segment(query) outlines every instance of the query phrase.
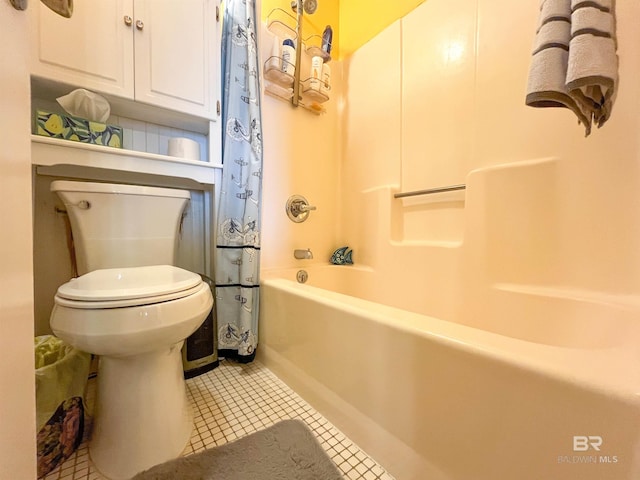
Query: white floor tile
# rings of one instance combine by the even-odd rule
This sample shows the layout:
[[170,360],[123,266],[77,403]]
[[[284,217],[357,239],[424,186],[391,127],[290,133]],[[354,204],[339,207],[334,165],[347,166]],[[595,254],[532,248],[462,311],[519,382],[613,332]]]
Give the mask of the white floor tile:
[[[194,410],[194,428],[190,442],[182,454],[187,455],[223,444],[272,425],[282,419],[297,418],[306,422],[322,446],[341,471],[346,480],[395,480],[391,475],[339,431],[269,370],[258,362],[243,365],[223,360],[217,369],[187,381],[187,394]],[[44,480],[104,480],[91,463],[88,453],[88,440],[91,428],[89,419],[86,423],[85,437],[80,447],[67,461],[47,476]],[[90,381],[89,400],[93,398],[94,381]]]

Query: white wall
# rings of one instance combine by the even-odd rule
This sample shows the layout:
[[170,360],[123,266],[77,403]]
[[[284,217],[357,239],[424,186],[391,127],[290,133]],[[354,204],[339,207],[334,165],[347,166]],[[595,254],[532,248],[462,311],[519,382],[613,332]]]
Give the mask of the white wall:
[[36,477],[34,361],[33,350],[33,302],[31,188],[29,94],[28,55],[28,21],[26,13],[14,10],[7,0],[0,3],[0,56],[3,66],[0,70],[0,102],[2,113],[0,120],[0,195],[2,207],[0,217],[3,232],[0,241],[0,480],[31,479]]

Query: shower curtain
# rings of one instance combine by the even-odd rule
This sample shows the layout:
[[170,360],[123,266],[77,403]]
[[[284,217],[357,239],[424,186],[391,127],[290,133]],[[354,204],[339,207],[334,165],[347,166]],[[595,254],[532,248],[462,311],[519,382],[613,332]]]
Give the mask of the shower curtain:
[[223,23],[222,46],[222,72],[223,90],[222,113],[222,130],[223,168],[217,226],[215,263],[216,303],[218,326],[218,351],[220,357],[233,358],[244,363],[254,360],[258,339],[260,225],[260,209],[262,174],[262,144],[259,65],[258,54],[255,0],[226,0]]

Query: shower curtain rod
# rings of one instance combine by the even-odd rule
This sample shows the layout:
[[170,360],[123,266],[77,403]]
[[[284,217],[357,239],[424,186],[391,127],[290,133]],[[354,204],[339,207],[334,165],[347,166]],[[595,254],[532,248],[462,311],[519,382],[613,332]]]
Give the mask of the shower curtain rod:
[[458,184],[460,185],[455,185],[430,189],[415,191],[398,193],[394,194],[394,198],[400,198],[416,196],[447,192],[451,191],[462,190],[466,189],[466,184]]

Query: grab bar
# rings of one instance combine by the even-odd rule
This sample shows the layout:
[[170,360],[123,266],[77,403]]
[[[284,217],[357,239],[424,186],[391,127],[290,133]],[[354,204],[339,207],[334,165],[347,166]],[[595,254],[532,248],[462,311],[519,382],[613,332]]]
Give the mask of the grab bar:
[[415,191],[398,193],[394,194],[394,198],[401,198],[415,196],[426,195],[430,194],[447,192],[451,191],[462,190],[466,189],[466,184],[458,184],[460,185],[455,185],[430,189]]

